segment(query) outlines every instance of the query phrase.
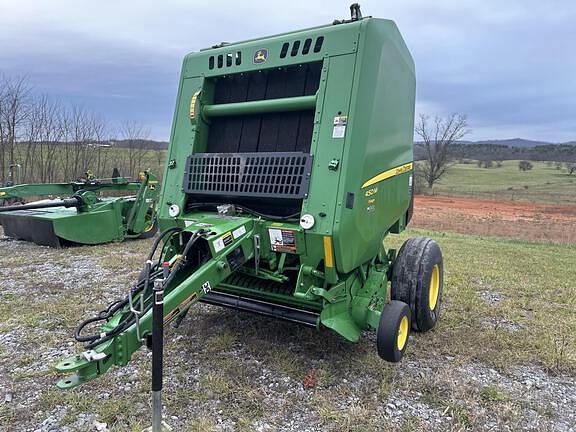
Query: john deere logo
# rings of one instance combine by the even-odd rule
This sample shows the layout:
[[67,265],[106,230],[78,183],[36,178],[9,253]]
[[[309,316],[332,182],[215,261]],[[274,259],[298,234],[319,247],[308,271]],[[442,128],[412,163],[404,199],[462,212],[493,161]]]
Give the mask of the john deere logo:
[[267,59],[268,55],[268,50],[266,49],[258,49],[254,54],[253,59],[253,63],[256,64],[260,64],[264,63]]

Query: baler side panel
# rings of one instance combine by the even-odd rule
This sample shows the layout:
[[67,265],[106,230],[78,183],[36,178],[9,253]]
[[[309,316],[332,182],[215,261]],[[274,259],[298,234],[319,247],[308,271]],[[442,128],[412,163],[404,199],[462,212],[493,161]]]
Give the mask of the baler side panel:
[[339,272],[348,272],[371,259],[378,253],[385,234],[396,221],[403,216],[410,202],[409,180],[410,170],[367,187],[362,187],[368,180],[386,171],[409,164],[413,158],[412,149],[415,88],[414,65],[394,22],[386,20],[370,19],[363,22],[358,55],[357,72],[355,76],[347,134],[349,135],[343,158],[346,162],[342,168],[338,193],[340,202],[344,203],[348,194],[353,194],[353,205],[337,207],[337,221],[334,225],[334,251]]
[[[203,140],[198,135],[202,129],[199,125],[190,121],[189,114],[190,101],[194,93],[202,89],[204,80],[200,77],[183,80],[178,97],[173,130],[168,153],[166,157],[166,165],[161,200],[158,209],[158,215],[159,225],[162,230],[174,225],[173,219],[167,214],[170,204],[176,204],[182,208],[185,204],[185,196],[182,190],[182,185],[187,157],[194,151],[199,152]],[[173,166],[169,161],[174,161]]]
[[342,201],[336,193],[336,186],[339,182],[342,170],[338,169],[334,170],[329,168],[332,161],[338,161],[340,167],[343,163],[343,154],[346,143],[346,138],[332,138],[334,117],[348,115],[350,106],[350,91],[345,84],[353,81],[356,53],[326,58],[325,63],[321,88],[323,92],[323,100],[317,104],[315,134],[313,138],[311,151],[314,156],[314,165],[312,171],[309,195],[302,205],[302,214],[315,214],[316,224],[306,235],[307,248],[311,253],[303,259],[303,264],[309,265],[315,268],[319,260],[324,258],[324,243],[323,236],[331,236],[333,225],[339,222],[335,215],[336,207],[342,205]]

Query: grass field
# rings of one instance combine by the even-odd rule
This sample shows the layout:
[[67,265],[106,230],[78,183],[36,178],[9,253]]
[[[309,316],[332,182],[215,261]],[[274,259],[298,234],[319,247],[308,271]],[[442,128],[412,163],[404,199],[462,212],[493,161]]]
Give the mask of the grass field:
[[[434,185],[432,193],[442,195],[449,195],[470,196],[487,199],[516,200],[565,204],[576,204],[576,175],[569,176],[565,170],[558,170],[553,166],[549,166],[544,162],[531,162],[534,166],[532,170],[523,172],[518,169],[518,161],[504,161],[502,167],[486,169],[480,168],[475,164],[456,164],[450,168],[446,175]],[[424,194],[431,191],[424,190]]]
[[[168,422],[178,431],[460,431],[516,430],[567,431],[576,424],[576,286],[576,246],[541,243],[412,230],[389,241],[390,247],[398,247],[408,236],[427,235],[437,239],[443,250],[445,265],[444,305],[438,327],[427,335],[412,334],[406,358],[397,366],[382,362],[376,355],[373,333],[368,333],[358,344],[349,344],[336,335],[266,318],[203,305],[196,306],[180,329],[167,331],[165,366],[165,406]],[[96,421],[108,424],[109,431],[140,431],[149,424],[149,354],[141,349],[128,367],[116,368],[90,385],[66,392],[56,389],[52,364],[78,349],[71,336],[74,325],[124,293],[128,284],[136,277],[151,240],[57,250],[21,242],[0,240],[0,307],[4,313],[0,328],[0,395],[6,402],[0,405],[0,431],[92,431]]]
[[[109,147],[105,148],[88,148],[85,156],[80,157],[78,172],[73,173],[74,147],[65,145],[61,145],[56,147],[51,158],[53,165],[53,172],[50,182],[69,182],[84,177],[83,159],[86,159],[86,168],[92,171],[100,178],[110,178],[114,168],[119,168],[121,175],[135,179],[139,171],[148,169],[161,180],[163,175],[165,159],[167,150],[149,150],[133,151],[134,160],[142,159],[141,166],[134,166],[134,172],[129,172],[130,151],[126,148]],[[15,172],[18,183],[34,183],[41,182],[41,176],[42,169],[37,165],[39,161],[28,166],[19,173]],[[19,143],[16,148],[15,162],[24,165],[27,160],[27,146]],[[69,158],[69,172],[66,176],[65,166],[67,157]],[[25,177],[19,179],[18,174]],[[8,171],[7,165],[4,170]]]

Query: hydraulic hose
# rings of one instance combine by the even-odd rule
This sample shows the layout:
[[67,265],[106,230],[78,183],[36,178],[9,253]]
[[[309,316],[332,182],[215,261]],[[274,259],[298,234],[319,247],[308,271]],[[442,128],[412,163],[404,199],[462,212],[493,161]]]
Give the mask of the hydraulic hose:
[[159,244],[167,234],[174,233],[182,231],[182,229],[178,227],[172,227],[163,231],[155,240],[151,248],[151,250],[147,258],[147,261],[152,259],[154,255]]
[[[97,334],[86,336],[81,335],[82,330],[89,324],[96,322],[110,319],[113,315],[124,307],[130,302],[127,296],[125,299],[114,302],[105,310],[100,312],[97,316],[87,319],[81,323],[76,329],[74,336],[77,341],[86,343],[85,348],[90,349],[114,337],[129,328],[136,321],[133,315],[128,316],[113,329],[103,334]],[[180,228],[174,227],[163,231],[153,244],[146,263],[144,271],[144,278],[139,281],[132,289],[132,294],[137,294],[140,290],[144,290],[139,294],[142,296],[146,295],[151,279],[155,279],[162,276],[162,271],[159,267],[159,263],[152,265],[150,262],[155,253],[160,241],[169,234],[173,235],[178,232],[182,231]],[[186,257],[194,244],[206,230],[195,231],[186,244],[182,253],[182,258],[178,261],[173,269],[165,280],[163,284],[166,289],[169,285],[176,275],[186,264]],[[150,310],[152,305],[149,303],[141,313],[144,314]]]

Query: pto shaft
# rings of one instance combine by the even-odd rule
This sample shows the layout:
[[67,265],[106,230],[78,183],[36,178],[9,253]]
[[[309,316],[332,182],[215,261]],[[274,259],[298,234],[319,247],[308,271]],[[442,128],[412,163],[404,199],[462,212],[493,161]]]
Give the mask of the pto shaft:
[[73,207],[78,207],[81,203],[81,199],[74,197],[70,198],[66,198],[60,201],[44,203],[35,203],[20,205],[8,206],[4,206],[0,207],[0,212],[6,212],[20,210],[29,210],[50,208],[59,207],[64,207],[68,208]]

